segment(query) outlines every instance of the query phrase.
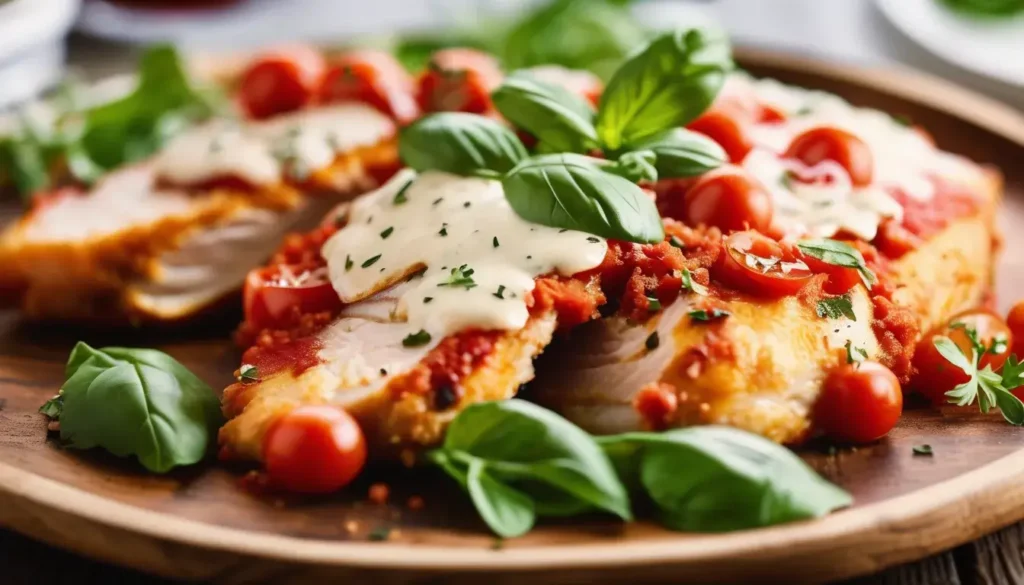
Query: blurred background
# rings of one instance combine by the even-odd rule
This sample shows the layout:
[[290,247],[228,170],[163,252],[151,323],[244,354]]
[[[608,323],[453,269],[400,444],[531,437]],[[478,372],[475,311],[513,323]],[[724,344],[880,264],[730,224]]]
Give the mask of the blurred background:
[[386,44],[402,51],[407,60],[439,44],[475,44],[513,60],[529,61],[544,55],[526,55],[532,51],[560,51],[565,47],[536,47],[546,42],[574,47],[570,50],[613,57],[620,46],[631,46],[639,30],[715,20],[728,29],[737,45],[798,53],[863,64],[906,65],[937,74],[1024,110],[1024,0],[585,0],[587,18],[573,38],[545,39],[531,33],[529,47],[511,33],[548,0],[0,0],[0,109],[29,98],[54,85],[67,70],[90,79],[132,69],[140,45],[172,41],[187,52],[238,50],[298,39],[341,45],[359,43]]

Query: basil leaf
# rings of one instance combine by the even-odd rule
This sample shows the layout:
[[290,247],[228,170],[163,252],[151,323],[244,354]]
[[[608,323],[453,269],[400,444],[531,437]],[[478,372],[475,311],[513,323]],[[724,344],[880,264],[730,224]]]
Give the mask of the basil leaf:
[[766,526],[823,515],[852,503],[849,494],[821,478],[798,457],[786,448],[757,435],[729,427],[708,426],[674,430],[663,433],[631,433],[598,439],[600,443],[615,459],[620,469],[636,469],[644,490],[660,511],[668,528],[685,531],[716,532]]
[[438,170],[464,176],[497,176],[511,169],[526,157],[526,150],[513,131],[493,119],[465,113],[446,112],[425,116],[402,130],[399,143],[399,154],[404,163],[417,171]]
[[605,167],[606,171],[615,174],[635,183],[643,181],[654,182],[658,180],[659,175],[655,165],[656,155],[652,150],[638,150],[624,153],[616,160],[615,164]]
[[608,162],[580,155],[562,154],[538,156],[525,160],[510,171],[502,180],[506,198],[517,214],[528,221],[552,227],[577,230],[604,237],[640,243],[655,243],[664,240],[664,233],[660,217],[653,201],[634,183],[601,170]]
[[844,242],[836,240],[823,238],[814,240],[806,240],[797,243],[799,249],[805,254],[832,265],[856,269],[865,285],[869,290],[877,281],[875,274],[868,268],[862,254],[856,249]]
[[[503,492],[471,495],[483,518],[499,534],[515,532],[508,525],[522,527],[526,515],[520,494],[528,498],[535,514],[558,515],[594,509],[604,510],[625,519],[632,518],[627,492],[618,479],[612,465],[591,436],[553,412],[524,401],[513,399],[505,401],[480,403],[469,406],[459,414],[451,424],[442,447],[428,454],[428,458],[462,483],[466,489]],[[480,466],[487,476],[472,487],[469,478],[474,466]],[[494,508],[502,505],[501,515],[518,519],[519,525],[500,518]],[[497,489],[490,480],[502,486]]]
[[816,313],[819,318],[834,319],[847,318],[856,322],[856,316],[854,312],[851,300],[849,296],[843,296],[827,298],[819,300],[816,305]]
[[691,29],[677,31],[659,36],[623,64],[614,74],[601,97],[597,118],[598,137],[608,149],[617,150],[624,144],[633,143],[668,129],[685,125],[703,112],[712,102],[725,82],[727,73],[733,68],[728,41],[721,31],[706,29]]
[[644,42],[647,33],[626,7],[614,5],[606,1],[582,0],[556,0],[526,17],[509,31],[500,55],[505,66],[512,70],[541,65],[555,64],[570,68],[591,70],[603,77],[610,73],[633,48]]
[[1015,15],[1024,11],[1024,0],[940,0],[948,7],[971,17],[990,18],[1003,18]]
[[501,114],[516,126],[529,132],[548,147],[560,152],[586,152],[598,146],[596,132],[593,123],[595,113],[592,107],[580,97],[562,87],[540,81],[528,73],[523,71],[511,74],[492,95],[492,101]]
[[992,389],[995,395],[995,401],[1003,416],[1008,422],[1016,426],[1020,426],[1024,425],[1024,403],[1013,394],[1004,388],[995,385]]
[[682,128],[673,128],[628,145],[632,149],[653,151],[656,156],[655,166],[659,178],[663,179],[691,177],[700,175],[719,167],[727,162],[728,158],[723,148],[712,139],[701,134]]
[[83,449],[101,447],[118,456],[135,455],[144,467],[161,474],[176,466],[193,464],[202,459],[221,420],[218,400],[212,389],[170,356],[154,350],[119,348],[94,349],[80,342],[71,353],[66,370],[68,378],[62,388],[61,438],[69,447]]
[[473,459],[468,468],[466,488],[476,508],[484,520],[495,533],[505,538],[517,537],[529,531],[534,525],[536,516],[532,499],[518,490],[496,480],[486,472],[484,462],[479,459]]

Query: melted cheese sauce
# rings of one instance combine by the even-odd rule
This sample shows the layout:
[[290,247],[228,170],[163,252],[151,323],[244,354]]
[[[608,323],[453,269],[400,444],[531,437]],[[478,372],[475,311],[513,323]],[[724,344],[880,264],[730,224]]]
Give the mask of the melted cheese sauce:
[[265,121],[251,122],[217,119],[184,131],[173,138],[156,157],[155,168],[159,177],[174,184],[191,185],[222,177],[236,177],[256,186],[280,182],[287,168],[295,180],[303,180],[312,172],[330,165],[339,154],[361,147],[374,145],[395,134],[395,125],[392,120],[372,107],[361,104],[341,104],[280,115]]
[[424,330],[434,339],[470,329],[513,330],[523,328],[529,315],[525,297],[534,287],[534,277],[552,273],[568,276],[599,266],[608,250],[605,240],[582,232],[541,226],[521,219],[508,204],[499,181],[461,177],[433,171],[419,175],[408,169],[395,176],[387,185],[353,203],[347,226],[328,240],[321,252],[327,260],[332,284],[345,303],[360,301],[408,277],[410,273],[425,266],[427,270],[406,284],[391,320],[408,320],[408,333]]
[[[723,91],[723,96],[754,97],[758,103],[776,108],[788,117],[783,122],[754,124],[748,130],[756,147],[741,164],[763,183],[775,200],[776,220],[786,233],[796,236],[827,237],[844,230],[866,240],[874,239],[879,223],[886,218],[901,218],[902,209],[887,193],[887,189],[898,189],[919,200],[927,201],[933,197],[933,186],[927,177],[937,175],[968,183],[978,180],[979,168],[966,159],[938,150],[920,133],[883,112],[855,107],[835,95],[785,85],[770,79],[756,80],[744,75],[732,76]],[[856,135],[866,143],[873,155],[874,175],[872,184],[863,188],[854,187],[844,169],[835,163],[825,162],[810,168],[791,160],[783,160],[781,156],[795,137],[809,129],[823,126],[836,127]],[[788,180],[791,174],[801,177],[802,181]]]

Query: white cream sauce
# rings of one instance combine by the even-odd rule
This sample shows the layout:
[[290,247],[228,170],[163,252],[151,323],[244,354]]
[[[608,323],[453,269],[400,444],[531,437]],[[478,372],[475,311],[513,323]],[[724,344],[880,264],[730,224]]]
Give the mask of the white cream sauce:
[[[348,224],[325,244],[322,253],[327,260],[332,283],[344,303],[360,301],[392,285],[418,267],[426,266],[425,273],[409,282],[400,297],[392,320],[407,320],[410,334],[424,329],[435,339],[472,328],[487,330],[517,330],[524,326],[529,315],[526,300],[537,276],[553,273],[567,276],[596,267],[602,262],[608,248],[605,240],[585,233],[533,224],[520,218],[507,203],[499,181],[462,177],[431,171],[419,175],[409,169],[396,175],[388,184],[352,204]],[[471,274],[463,284],[455,282],[460,269]]]
[[238,177],[256,186],[281,182],[284,170],[288,168],[295,179],[302,180],[311,172],[329,166],[339,154],[361,147],[372,146],[393,135],[397,129],[391,119],[370,106],[347,103],[283,114],[264,121],[239,121],[220,118],[186,130],[174,137],[155,158],[156,173],[163,179],[175,184],[190,185],[225,176]]
[[[756,147],[741,164],[762,182],[775,200],[776,220],[786,233],[796,236],[828,237],[843,229],[866,240],[874,239],[879,223],[885,218],[900,218],[902,207],[886,192],[886,188],[898,188],[911,197],[925,201],[933,197],[933,186],[927,177],[937,175],[967,182],[977,181],[979,171],[977,166],[963,158],[938,150],[918,132],[883,112],[855,107],[835,95],[785,85],[770,79],[756,80],[745,75],[733,75],[723,91],[723,96],[755,96],[758,102],[778,109],[787,116],[785,122],[753,124],[748,130]],[[809,169],[795,161],[783,161],[781,156],[795,137],[807,130],[822,126],[835,127],[856,135],[865,142],[873,154],[874,169],[872,185],[854,188],[845,169],[834,163],[826,162]],[[801,177],[816,176],[823,180],[811,182],[786,180],[787,173],[794,173]]]

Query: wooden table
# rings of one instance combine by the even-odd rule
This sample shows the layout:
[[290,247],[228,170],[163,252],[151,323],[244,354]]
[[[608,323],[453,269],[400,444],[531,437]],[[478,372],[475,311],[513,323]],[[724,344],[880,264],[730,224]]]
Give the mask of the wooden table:
[[[1020,523],[974,542],[915,563],[895,567],[878,574],[835,585],[1016,585],[1024,582],[1024,523]],[[108,565],[47,546],[0,528],[0,581],[8,585],[37,585],[140,584],[162,585],[176,582]]]

